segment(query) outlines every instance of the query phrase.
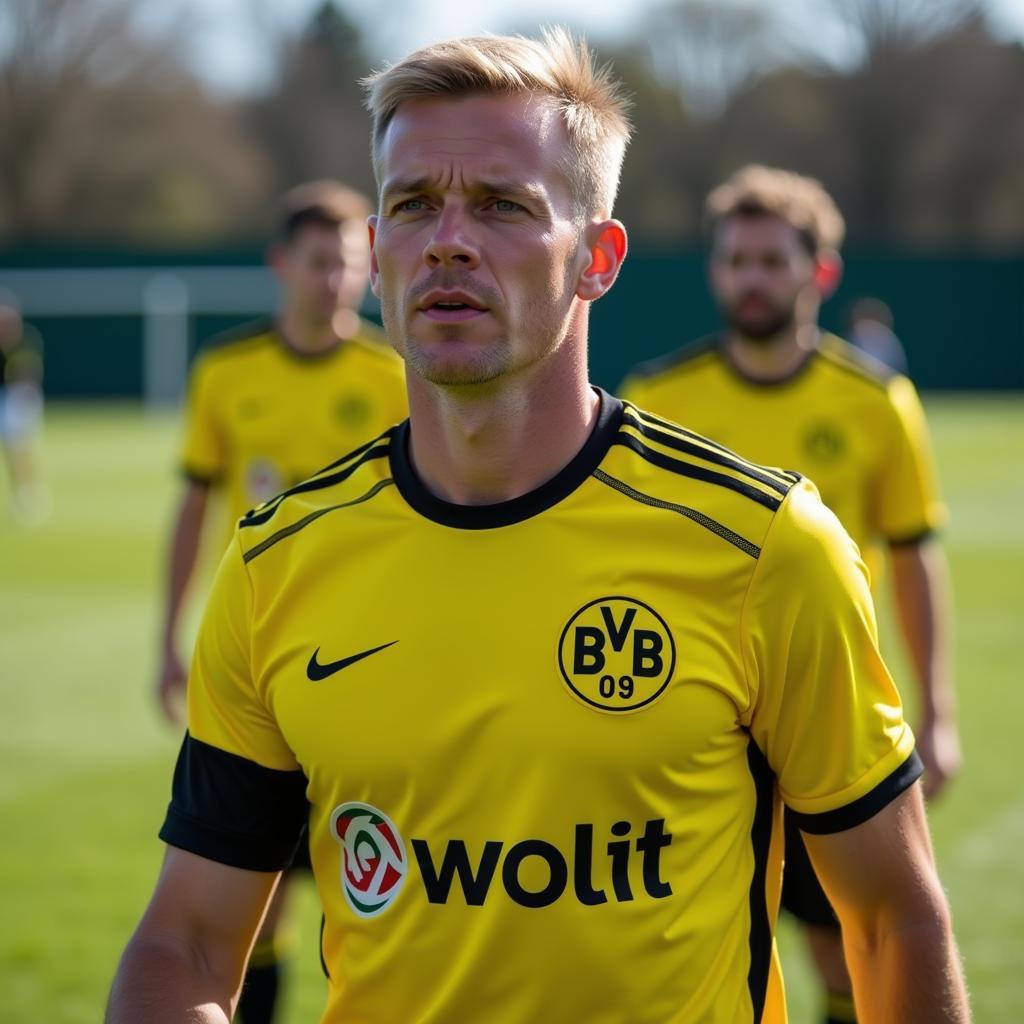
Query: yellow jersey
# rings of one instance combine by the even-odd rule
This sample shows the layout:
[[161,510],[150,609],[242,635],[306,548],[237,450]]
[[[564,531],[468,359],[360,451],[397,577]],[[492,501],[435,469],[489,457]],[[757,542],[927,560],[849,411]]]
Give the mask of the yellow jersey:
[[290,347],[269,319],[228,332],[199,355],[190,376],[182,464],[188,479],[223,487],[232,523],[256,505],[305,478],[408,413],[403,364],[373,325],[364,322],[360,334],[321,354],[303,354]]
[[773,935],[781,876],[780,797],[809,832],[835,832],[867,820],[916,779],[921,769],[896,691],[878,653],[872,603],[855,546],[807,481],[751,462],[601,392],[600,417],[585,446],[559,474],[532,492],[496,505],[469,507],[442,502],[423,486],[410,463],[407,421],[243,518],[219,569],[197,644],[188,688],[189,724],[161,837],[168,843],[243,869],[272,872],[287,865],[309,810],[310,849],[323,909],[322,959],[330,984],[324,1024],[586,1023],[591,1024],[783,1024],[786,1014]]
[[679,422],[757,461],[796,470],[814,480],[826,505],[833,510],[861,549],[874,581],[878,579],[882,564],[881,543],[896,544],[921,541],[945,522],[945,510],[940,498],[925,416],[913,384],[834,335],[823,334],[819,344],[796,373],[782,380],[764,383],[745,377],[728,358],[716,337],[634,368],[623,383],[622,396],[656,413]]

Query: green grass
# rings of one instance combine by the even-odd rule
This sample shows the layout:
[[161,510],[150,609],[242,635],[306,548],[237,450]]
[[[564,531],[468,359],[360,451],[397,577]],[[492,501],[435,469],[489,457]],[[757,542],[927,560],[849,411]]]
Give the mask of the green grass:
[[[165,536],[174,500],[174,423],[130,408],[54,408],[47,422],[46,467],[54,494],[54,514],[43,526],[24,529],[0,517],[0,630],[4,707],[0,742],[0,1018],[7,1024],[93,1024],[99,1019],[116,961],[152,887],[162,850],[155,834],[165,807],[178,736],[161,723],[150,695]],[[966,772],[931,813],[939,865],[950,897],[979,1023],[1024,1020],[1024,897],[1024,794],[1019,783],[1024,659],[1024,403],[1019,398],[940,398],[928,402],[945,489],[953,514],[948,543],[957,596],[957,658]],[[319,911],[308,887],[297,901],[298,968],[288,1000],[287,1024],[316,1021],[324,998],[316,949]],[[811,1024],[813,997],[798,935],[787,925],[780,935],[794,1024]]]

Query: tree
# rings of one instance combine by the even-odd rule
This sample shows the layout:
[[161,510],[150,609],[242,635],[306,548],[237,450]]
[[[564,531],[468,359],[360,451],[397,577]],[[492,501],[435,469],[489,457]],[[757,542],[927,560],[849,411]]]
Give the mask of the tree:
[[278,43],[277,72],[272,87],[250,105],[251,128],[273,163],[277,190],[308,180],[323,177],[337,178],[370,194],[374,188],[369,149],[369,118],[363,107],[363,93],[358,81],[372,70],[358,28],[336,4],[326,0],[316,10],[307,25],[297,37],[281,36]]
[[14,240],[47,236],[142,237],[152,233],[181,238],[206,236],[225,231],[241,219],[263,191],[264,168],[260,155],[245,139],[235,112],[210,100],[189,71],[176,31],[152,24],[148,35],[137,25],[131,0],[10,0],[4,11],[6,45],[0,54],[0,232]]

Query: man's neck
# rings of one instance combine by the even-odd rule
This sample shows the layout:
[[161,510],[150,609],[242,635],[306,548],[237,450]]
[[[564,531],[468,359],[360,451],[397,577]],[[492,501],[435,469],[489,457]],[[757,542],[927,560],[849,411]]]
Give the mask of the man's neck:
[[329,351],[355,336],[359,329],[359,319],[357,314],[350,310],[339,310],[331,321],[311,321],[300,316],[296,311],[285,308],[280,315],[278,323],[280,332],[289,347],[303,355],[315,355]]
[[435,496],[458,505],[492,505],[529,493],[558,474],[584,446],[599,416],[600,398],[586,380],[585,361],[573,373],[559,375],[557,367],[547,368],[528,382],[507,381],[478,388],[440,388],[409,374],[411,459],[421,481]]
[[753,339],[735,331],[728,333],[724,345],[726,357],[743,376],[759,382],[769,383],[788,378],[802,367],[819,344],[820,332],[816,323],[807,323],[793,326],[768,339]]

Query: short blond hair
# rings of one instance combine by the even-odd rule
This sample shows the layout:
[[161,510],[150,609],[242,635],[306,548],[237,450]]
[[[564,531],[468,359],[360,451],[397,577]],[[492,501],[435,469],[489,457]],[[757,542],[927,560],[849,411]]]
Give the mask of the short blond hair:
[[399,106],[408,100],[481,94],[535,94],[553,99],[566,128],[570,150],[563,167],[572,188],[574,209],[577,215],[610,214],[617,193],[622,163],[631,132],[628,114],[630,104],[609,65],[598,66],[584,38],[576,38],[563,27],[544,29],[541,41],[519,36],[484,36],[449,40],[420,49],[396,63],[362,80],[373,123],[373,162],[379,183],[382,139]]
[[371,202],[365,195],[335,180],[322,179],[299,184],[286,192],[282,199],[279,221],[279,232],[283,242],[290,242],[303,227],[309,224],[315,224],[327,227],[339,227],[349,222],[364,223],[373,210]]
[[705,205],[705,224],[709,235],[713,236],[719,224],[732,217],[777,216],[793,226],[813,256],[823,249],[839,249],[845,236],[845,222],[834,201],[819,181],[790,171],[759,165],[748,165],[736,172],[708,195]]

